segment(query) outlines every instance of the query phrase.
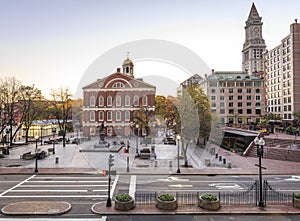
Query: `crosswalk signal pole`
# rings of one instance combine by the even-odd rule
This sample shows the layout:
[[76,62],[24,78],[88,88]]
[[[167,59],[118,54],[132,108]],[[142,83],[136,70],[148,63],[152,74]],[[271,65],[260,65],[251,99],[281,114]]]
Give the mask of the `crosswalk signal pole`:
[[111,201],[110,193],[111,179],[111,167],[115,164],[113,163],[114,161],[114,155],[110,154],[109,156],[108,163],[109,168],[108,173],[108,195],[106,205],[106,207],[110,207],[112,206]]

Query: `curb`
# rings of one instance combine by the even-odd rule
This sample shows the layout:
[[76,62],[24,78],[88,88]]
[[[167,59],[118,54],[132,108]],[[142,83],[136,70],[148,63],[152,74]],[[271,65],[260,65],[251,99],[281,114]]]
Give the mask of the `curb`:
[[71,204],[67,202],[61,201],[21,201],[23,202],[18,202],[9,204],[5,206],[1,209],[1,212],[6,215],[59,215],[63,214],[67,212],[71,209]]

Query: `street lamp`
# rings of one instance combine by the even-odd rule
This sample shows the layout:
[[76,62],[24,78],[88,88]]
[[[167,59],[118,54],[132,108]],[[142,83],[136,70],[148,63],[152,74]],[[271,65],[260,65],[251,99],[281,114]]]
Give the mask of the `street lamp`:
[[138,148],[138,142],[139,130],[139,126],[137,123],[136,128],[137,132],[136,143],[136,157],[140,156],[139,155]]
[[43,135],[42,130],[43,132],[43,126],[41,126],[40,129],[40,133],[41,141],[41,145],[43,145],[42,141]]
[[180,138],[181,138],[179,134],[178,133],[176,137],[177,139],[178,144],[177,147],[178,147],[177,152],[177,164],[178,166],[177,173],[181,173],[180,169],[179,160],[179,151],[180,145],[179,147],[180,143]]
[[255,165],[259,167],[259,202],[258,206],[260,207],[264,207],[265,206],[263,200],[263,196],[262,179],[262,169],[261,160],[263,153],[263,147],[265,144],[265,142],[263,138],[260,138],[260,140],[257,136],[254,141],[254,142],[257,146],[257,154],[259,158],[259,164],[257,165]]
[[[129,153],[127,153],[127,167],[126,172],[130,172],[129,163]],[[129,152],[129,149],[128,150]]]
[[53,138],[53,154],[55,154],[55,136],[56,132],[56,128],[53,124],[52,128]]
[[38,142],[39,136],[37,135],[35,135],[36,144],[35,153],[35,159],[36,157],[35,166],[35,173],[38,173],[38,151],[37,146],[38,148]]

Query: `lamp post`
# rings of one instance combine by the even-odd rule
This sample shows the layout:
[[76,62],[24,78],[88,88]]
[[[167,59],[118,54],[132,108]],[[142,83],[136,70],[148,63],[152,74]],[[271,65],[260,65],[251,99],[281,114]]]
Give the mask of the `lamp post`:
[[129,163],[129,153],[127,153],[127,167],[126,172],[130,172]]
[[263,200],[263,196],[262,179],[262,169],[261,160],[263,153],[263,147],[265,144],[265,142],[263,138],[260,138],[260,140],[257,136],[254,141],[257,147],[257,154],[259,158],[259,165],[258,163],[259,171],[259,202],[258,206],[260,207],[264,207],[265,206]]
[[37,146],[38,148],[38,141],[39,137],[37,134],[35,137],[36,142],[35,155],[35,160],[36,158],[35,165],[35,173],[38,173],[38,151]]
[[139,130],[139,126],[137,123],[136,127],[137,131],[136,144],[136,157],[140,156],[139,155],[138,148],[138,142]]
[[177,169],[177,173],[181,173],[180,169],[179,160],[179,153],[180,145],[179,147],[180,143],[180,138],[181,138],[179,134],[178,133],[176,137],[177,139],[178,144],[177,147],[178,147],[177,152],[177,162],[178,168]]
[[40,133],[41,141],[41,145],[43,145],[42,141],[43,135],[42,130],[43,132],[43,126],[41,126],[40,129]]
[[53,154],[55,154],[55,136],[56,132],[56,128],[53,124],[52,128],[53,140]]

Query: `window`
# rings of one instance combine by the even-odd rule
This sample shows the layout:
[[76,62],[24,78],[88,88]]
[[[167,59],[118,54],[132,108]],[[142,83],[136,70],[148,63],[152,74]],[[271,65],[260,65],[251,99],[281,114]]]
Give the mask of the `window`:
[[251,109],[247,109],[247,114],[252,114],[252,110]]
[[234,105],[234,103],[232,102],[230,102],[228,103],[229,107],[233,107]]
[[256,95],[255,98],[258,102],[259,101],[261,100],[261,96],[260,95]]
[[224,88],[222,88],[221,90],[220,88],[220,93],[224,93]]
[[116,121],[121,121],[121,111],[116,111]]
[[121,98],[118,94],[116,97],[116,106],[121,106]]
[[103,96],[100,96],[99,99],[99,106],[104,106],[104,100]]
[[90,106],[94,107],[95,105],[95,97],[92,95],[90,98]]
[[260,103],[256,103],[256,108],[260,108]]
[[90,121],[95,121],[95,111],[90,111]]
[[229,114],[234,114],[234,109],[229,109]]
[[217,99],[216,98],[215,96],[211,96],[211,100],[213,101]]
[[257,109],[255,110],[256,114],[256,115],[260,115],[261,113],[261,109]]
[[224,102],[220,102],[220,107],[225,107],[225,103]]
[[216,108],[216,103],[212,103],[211,107],[212,105],[212,108]]
[[99,113],[99,121],[103,121],[104,119],[104,113],[105,112],[101,111]]
[[114,83],[112,87],[115,88],[123,88],[124,86],[124,84],[120,82],[115,82],[117,83]]
[[224,96],[220,96],[220,100],[224,100]]
[[238,107],[242,107],[243,105],[242,101],[241,103],[240,101],[238,104]]
[[248,95],[246,98],[247,100],[251,100],[252,99],[251,96]]
[[229,96],[229,100],[233,100],[233,96]]
[[112,98],[113,97],[109,96],[107,98],[107,106],[112,106]]
[[136,94],[134,97],[134,106],[139,106],[139,98]]
[[215,93],[215,89],[211,89],[211,93]]
[[112,111],[108,111],[107,114],[107,119],[108,121],[112,121]]
[[251,88],[247,88],[246,92],[249,93],[251,93]]
[[244,98],[242,96],[238,96],[238,100],[242,100]]
[[125,96],[125,106],[128,106],[126,107],[130,106],[130,96],[126,95],[128,96]]
[[243,109],[238,109],[238,114],[243,114]]
[[229,88],[229,93],[233,93],[234,91],[234,89],[233,88]]
[[220,114],[225,114],[225,109],[220,109]]
[[130,121],[130,111],[125,111],[125,121]]
[[260,89],[256,89],[256,93],[260,93]]
[[238,93],[242,93],[243,89],[242,91],[242,88],[238,88],[237,92],[238,90]]
[[143,96],[142,102],[143,106],[147,106],[148,104],[148,97],[147,96]]

